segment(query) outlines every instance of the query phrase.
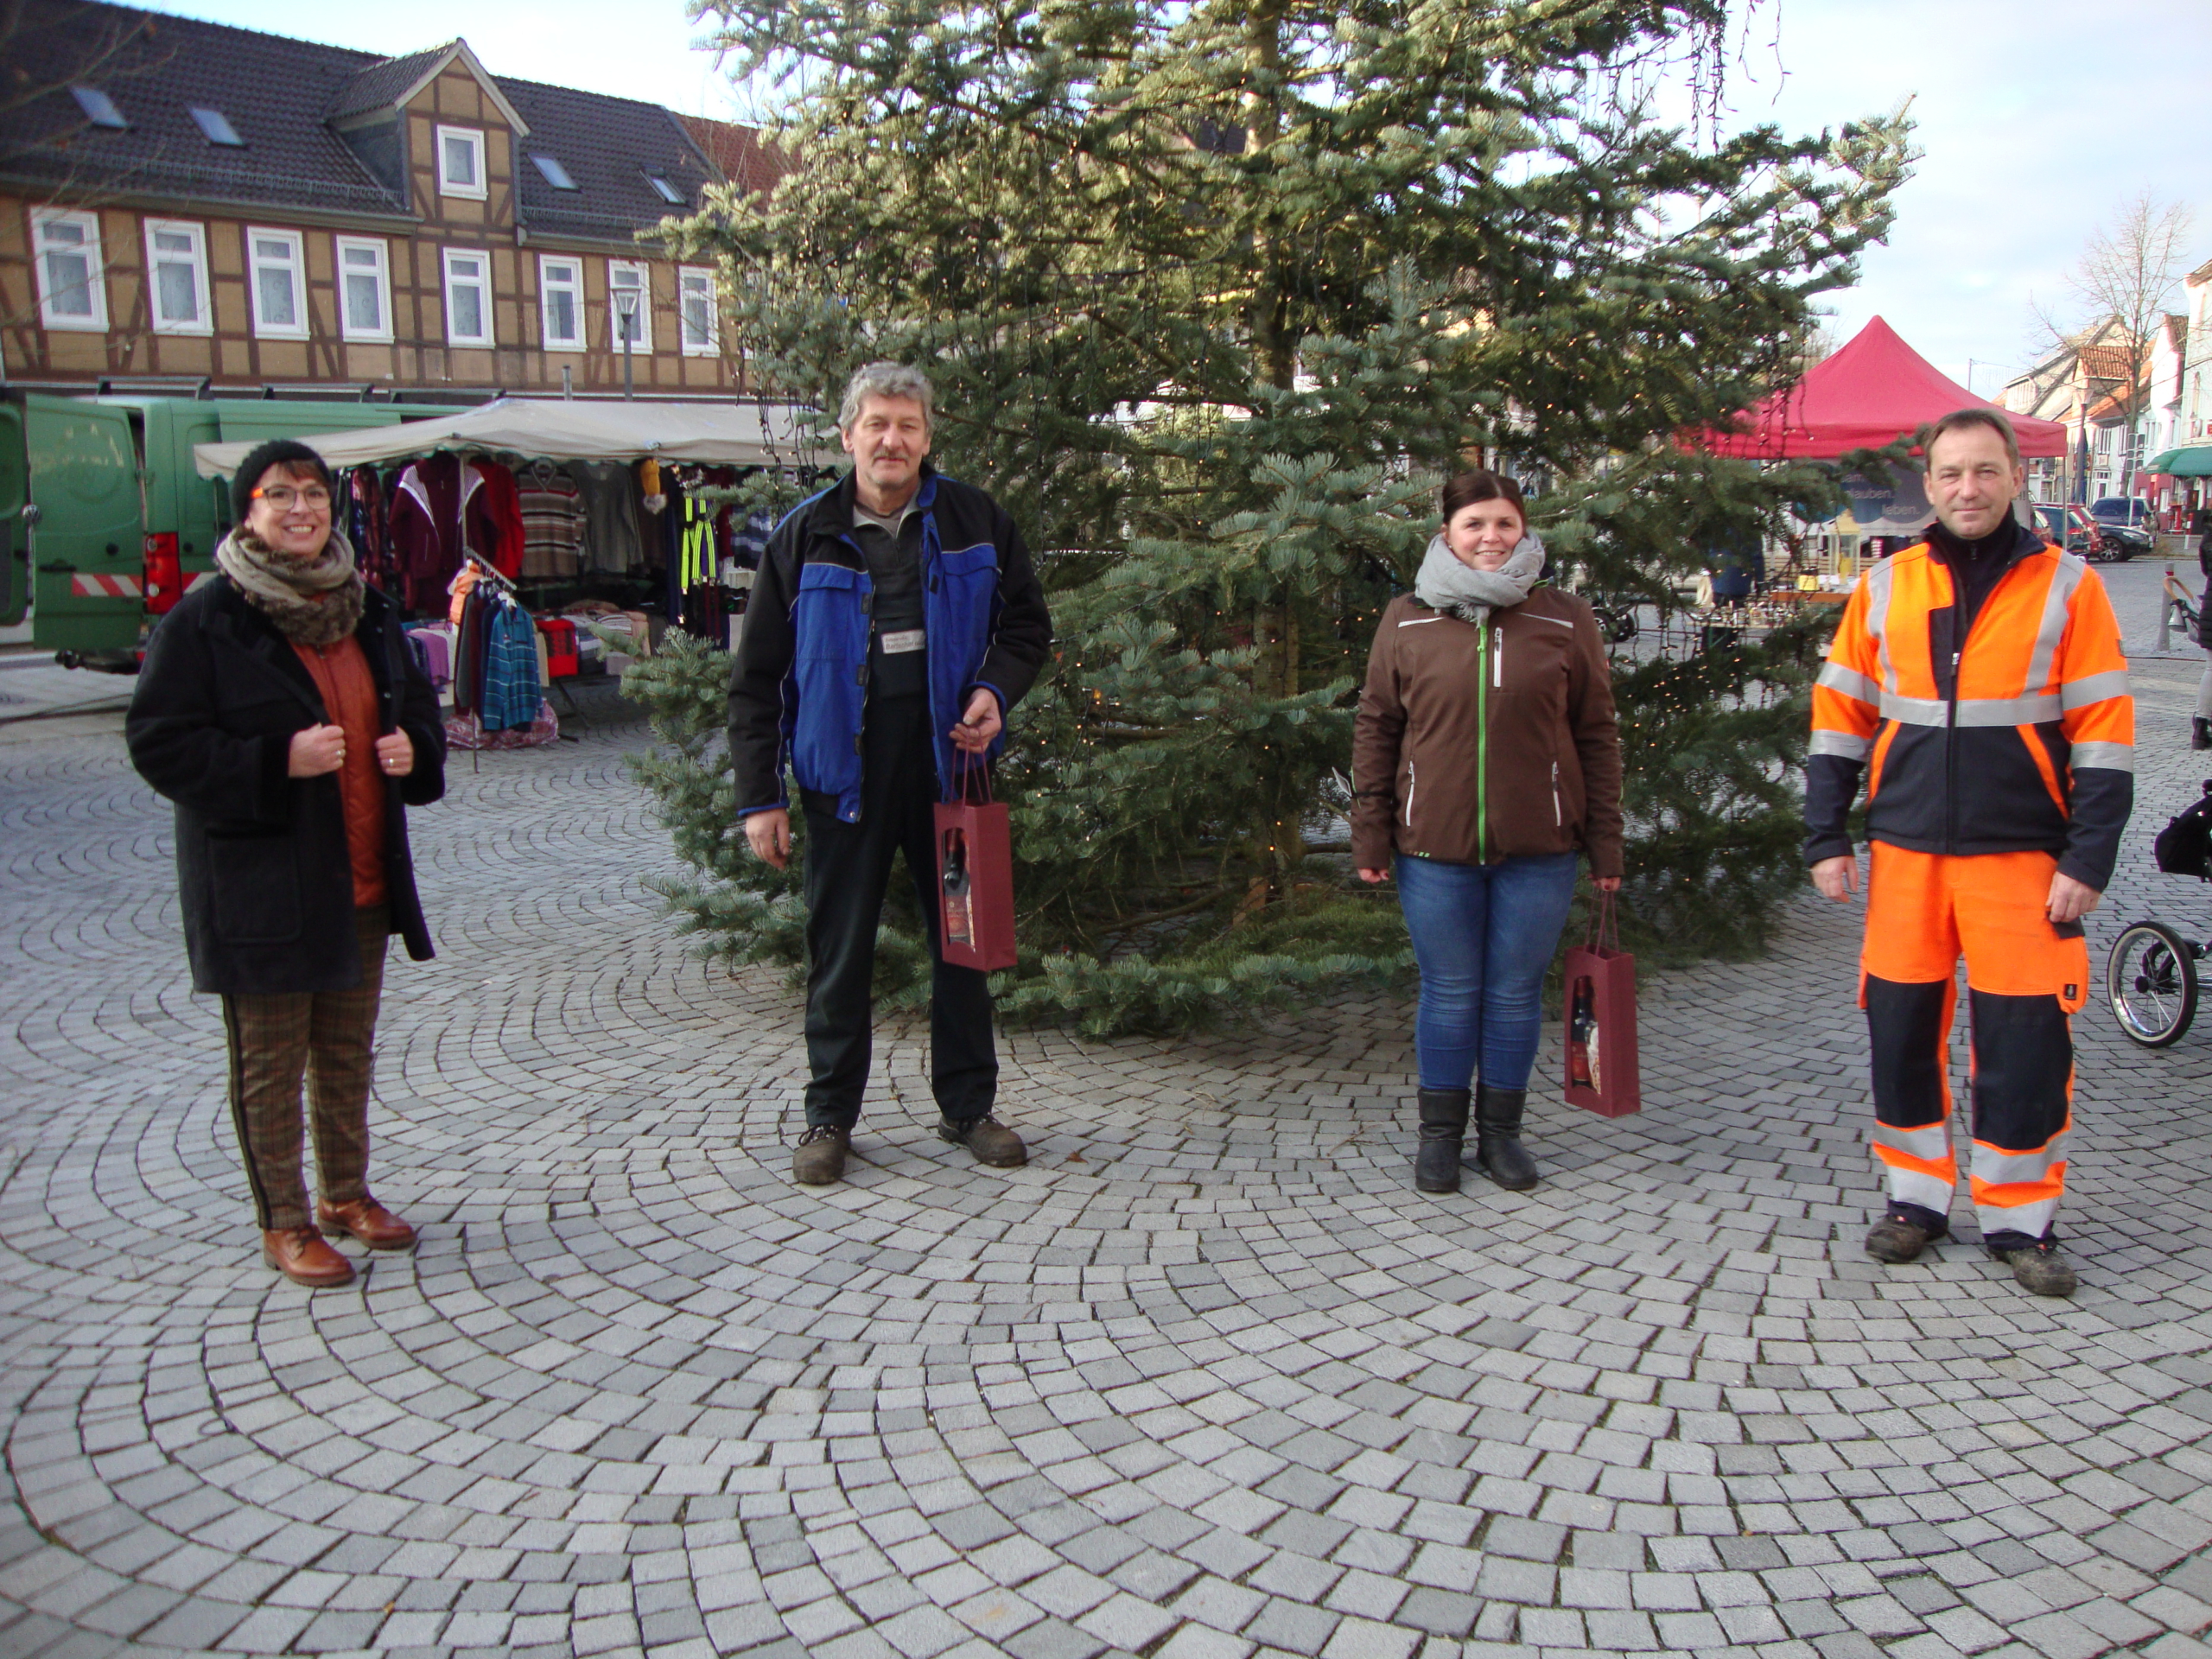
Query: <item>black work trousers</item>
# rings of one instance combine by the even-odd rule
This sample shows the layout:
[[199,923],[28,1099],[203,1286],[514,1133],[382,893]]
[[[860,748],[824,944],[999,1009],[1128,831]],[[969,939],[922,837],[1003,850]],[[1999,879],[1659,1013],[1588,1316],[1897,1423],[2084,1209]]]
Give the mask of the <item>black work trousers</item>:
[[997,1072],[988,976],[982,971],[944,963],[939,950],[940,906],[934,859],[933,806],[938,798],[926,696],[870,700],[862,737],[863,784],[858,822],[840,822],[834,797],[802,791],[806,831],[803,887],[809,911],[805,1032],[811,1076],[804,1096],[809,1127],[853,1127],[859,1117],[871,1065],[872,984],[876,936],[895,853],[903,851],[927,925],[934,967],[931,1008],[931,1089],[942,1115],[957,1122],[971,1122],[992,1111]]

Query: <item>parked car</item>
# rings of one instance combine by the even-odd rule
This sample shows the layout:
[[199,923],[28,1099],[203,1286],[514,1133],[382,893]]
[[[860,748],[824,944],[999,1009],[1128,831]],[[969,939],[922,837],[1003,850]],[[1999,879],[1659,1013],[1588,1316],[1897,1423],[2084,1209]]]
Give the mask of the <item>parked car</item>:
[[2118,525],[2101,524],[2079,503],[2036,504],[2032,511],[2064,550],[2095,563],[2126,562],[2139,551],[2149,550],[2149,537]]
[[2090,504],[2088,514],[2101,524],[2108,526],[2116,525],[2148,534],[2154,526],[2155,512],[2149,503],[2139,498],[2107,497],[2099,499]]

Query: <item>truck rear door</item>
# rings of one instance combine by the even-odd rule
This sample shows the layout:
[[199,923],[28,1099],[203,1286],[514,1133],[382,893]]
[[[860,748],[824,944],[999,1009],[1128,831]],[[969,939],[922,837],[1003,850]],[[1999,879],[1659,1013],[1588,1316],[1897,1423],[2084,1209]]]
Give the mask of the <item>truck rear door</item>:
[[41,646],[99,653],[133,652],[139,645],[143,618],[143,530],[138,458],[129,408],[27,393],[22,403],[30,498],[38,512],[31,534],[35,642]]

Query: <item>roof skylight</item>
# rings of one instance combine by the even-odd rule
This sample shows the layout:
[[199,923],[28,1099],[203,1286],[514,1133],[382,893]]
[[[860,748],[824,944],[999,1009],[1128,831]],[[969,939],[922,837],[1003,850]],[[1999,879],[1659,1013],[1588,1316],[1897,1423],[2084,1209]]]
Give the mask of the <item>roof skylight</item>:
[[648,172],[645,175],[650,185],[664,201],[672,205],[685,205],[686,199],[663,174]]
[[559,160],[550,155],[532,153],[531,159],[549,184],[557,190],[574,191],[579,188]]
[[126,130],[130,124],[111,99],[103,91],[89,86],[75,85],[69,89],[88,121],[95,126],[115,130]]
[[221,111],[207,106],[188,106],[188,111],[210,143],[231,147],[245,147],[245,142]]

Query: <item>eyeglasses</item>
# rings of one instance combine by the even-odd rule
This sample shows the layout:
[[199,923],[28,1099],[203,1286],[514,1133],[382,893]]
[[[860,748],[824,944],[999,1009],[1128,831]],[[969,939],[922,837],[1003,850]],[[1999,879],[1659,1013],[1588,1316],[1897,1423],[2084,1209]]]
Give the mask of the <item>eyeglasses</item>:
[[329,491],[320,486],[310,486],[304,489],[280,486],[268,488],[257,488],[251,492],[252,499],[264,500],[279,512],[289,512],[296,502],[313,511],[327,511],[331,507],[332,499]]

